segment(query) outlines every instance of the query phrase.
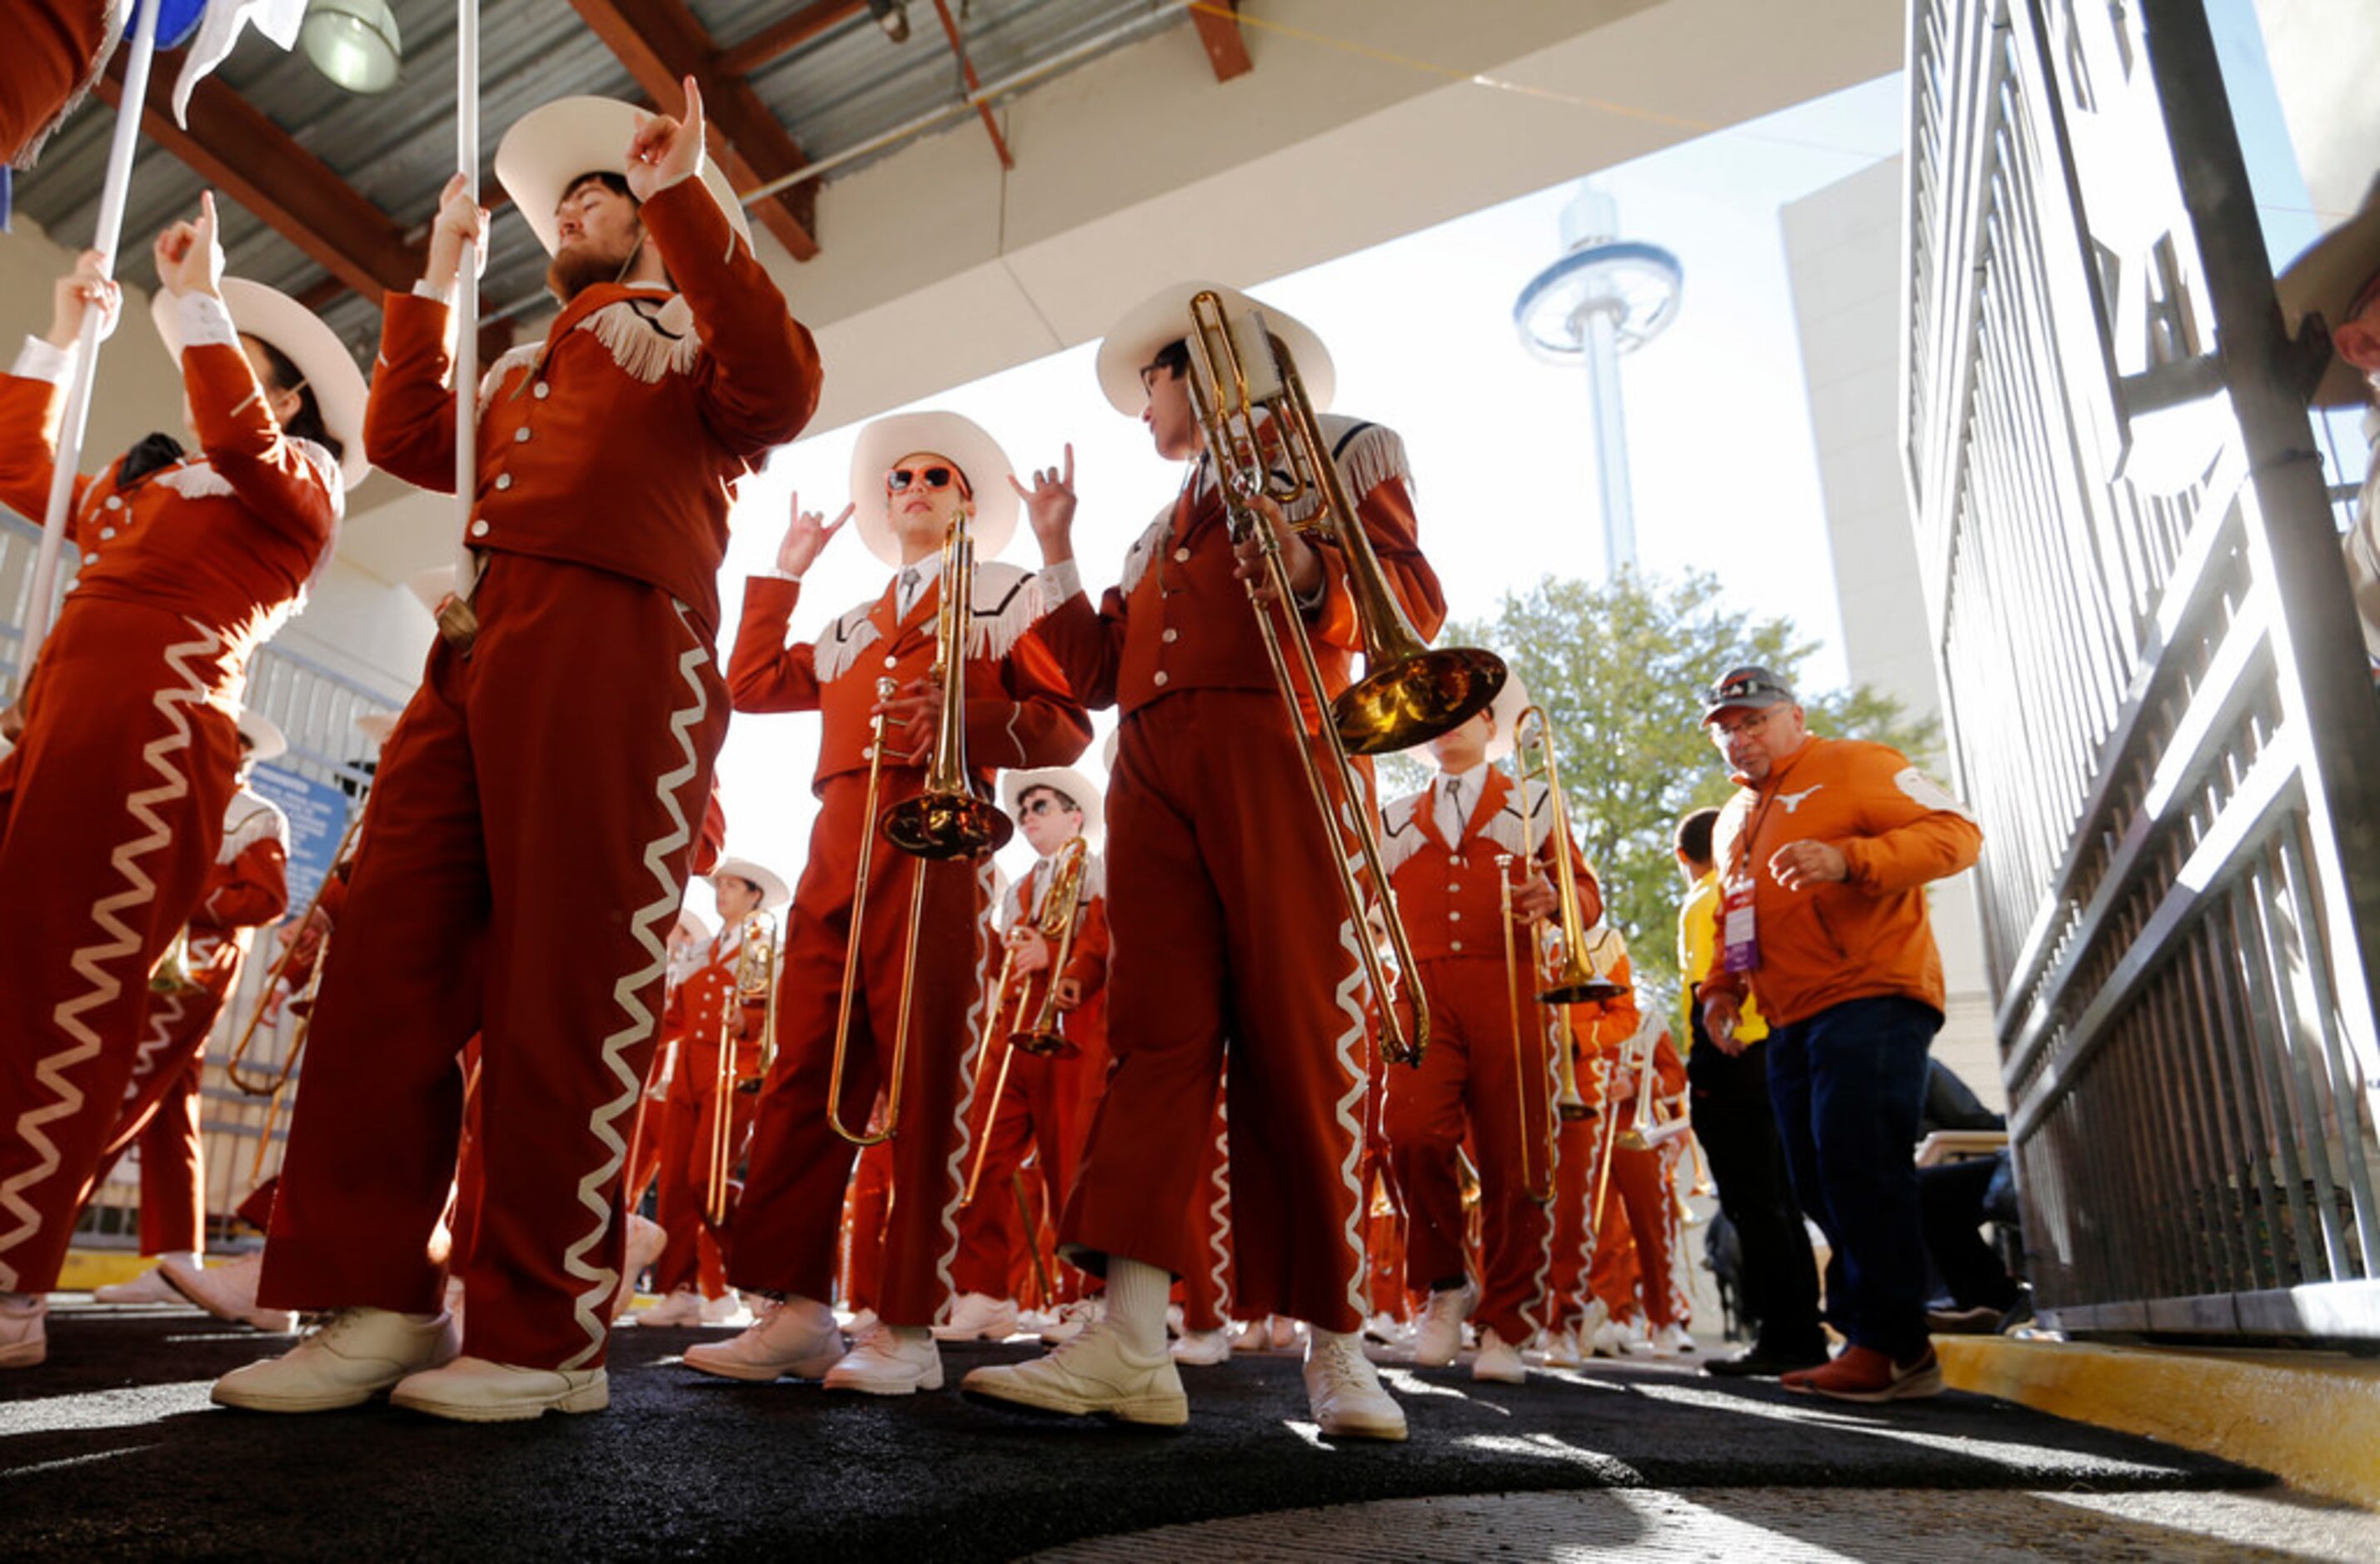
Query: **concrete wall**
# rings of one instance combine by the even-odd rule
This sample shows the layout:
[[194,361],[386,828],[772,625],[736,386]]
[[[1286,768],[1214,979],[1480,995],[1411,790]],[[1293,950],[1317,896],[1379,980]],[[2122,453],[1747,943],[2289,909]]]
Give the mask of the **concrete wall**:
[[[1838,593],[1841,644],[1852,680],[1895,695],[1912,713],[1938,716],[1942,706],[1896,438],[1901,227],[1901,161],[1894,157],[1783,208],[1780,212]],[[1931,905],[1949,994],[1949,1012],[1934,1051],[1996,1109],[2005,1108],[1972,873],[1935,886]]]
[[2380,9],[2355,0],[2253,0],[2274,82],[2312,200],[2325,229],[2359,208],[2380,166]]

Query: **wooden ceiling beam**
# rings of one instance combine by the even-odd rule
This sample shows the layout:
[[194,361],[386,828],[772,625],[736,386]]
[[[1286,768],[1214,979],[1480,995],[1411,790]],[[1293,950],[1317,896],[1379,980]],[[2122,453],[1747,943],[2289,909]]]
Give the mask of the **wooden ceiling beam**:
[[865,0],[818,0],[763,28],[741,42],[716,51],[713,67],[722,76],[747,76],[867,9]]
[[[223,195],[248,209],[333,274],[339,283],[375,300],[383,290],[407,288],[420,274],[425,250],[407,240],[404,227],[218,78],[200,81],[190,101],[188,129],[175,122],[165,92],[154,90],[144,106],[141,127],[153,141],[170,151]],[[97,89],[111,105],[120,104],[123,55],[119,51]],[[177,53],[161,55],[152,80],[170,83],[178,75]]]
[[[796,171],[808,160],[746,79],[722,71],[712,41],[684,0],[570,0],[575,9],[613,53],[653,102],[673,114],[683,108],[682,78],[692,76],[702,92],[711,152],[739,191]],[[819,253],[814,233],[815,181],[808,181],[750,208],[752,219],[771,232],[795,260],[808,260]]]
[[1193,20],[1219,83],[1251,71],[1252,63],[1238,17],[1240,0],[1207,0],[1191,7]]

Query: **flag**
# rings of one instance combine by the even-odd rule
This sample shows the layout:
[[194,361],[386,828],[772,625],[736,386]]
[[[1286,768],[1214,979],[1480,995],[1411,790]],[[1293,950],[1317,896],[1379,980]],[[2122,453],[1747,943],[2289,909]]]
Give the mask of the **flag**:
[[[295,46],[307,7],[307,0],[207,0],[175,88],[174,105],[176,122],[187,127],[188,104],[199,82],[228,57],[243,27],[250,26],[285,52]],[[169,4],[160,24],[169,22],[175,6]]]

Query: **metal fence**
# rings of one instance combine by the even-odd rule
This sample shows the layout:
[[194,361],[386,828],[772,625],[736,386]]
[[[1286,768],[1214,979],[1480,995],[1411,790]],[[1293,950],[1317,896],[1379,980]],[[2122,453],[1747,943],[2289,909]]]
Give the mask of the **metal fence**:
[[[259,768],[312,782],[328,802],[329,830],[334,842],[370,782],[370,746],[355,725],[358,716],[395,711],[403,697],[362,684],[292,651],[267,644],[250,661],[245,703],[279,724],[290,743],[286,753]],[[207,1046],[201,1083],[201,1121],[207,1211],[216,1234],[228,1231],[232,1210],[260,1179],[277,1170],[294,1083],[274,1106],[237,1089],[226,1074],[225,1062],[263,993],[279,947],[268,930],[259,932],[249,959]],[[0,686],[14,688],[39,529],[0,512]],[[83,1215],[81,1243],[94,1248],[137,1247],[139,1185],[137,1157],[127,1156],[93,1194]],[[242,1074],[269,1077],[296,1038],[294,1019],[260,1025]],[[307,888],[293,885],[292,916],[303,910]],[[72,583],[71,553],[62,577]]]
[[2204,15],[2192,0],[1916,0],[1911,28],[1902,437],[1955,764],[1986,834],[1979,890],[2034,1286],[2048,1322],[2068,1330],[2380,1342],[2380,1154],[2374,976],[2380,972],[2380,725],[2302,395],[2305,358],[2285,337]]

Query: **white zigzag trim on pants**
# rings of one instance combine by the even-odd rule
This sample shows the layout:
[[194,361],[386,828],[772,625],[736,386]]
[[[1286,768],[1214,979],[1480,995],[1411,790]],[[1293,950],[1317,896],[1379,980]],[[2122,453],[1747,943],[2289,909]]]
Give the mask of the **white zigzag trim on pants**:
[[123,1099],[128,1105],[138,1097],[145,1085],[156,1074],[159,1055],[166,1049],[187,1011],[186,996],[179,992],[153,994],[130,1076],[128,1080]]
[[[965,1170],[971,1149],[971,1111],[978,1085],[978,1067],[986,1041],[984,984],[977,983],[965,1022],[966,1037],[960,1063],[961,1090],[954,1111],[958,1132],[942,1176],[948,1195],[940,1218],[944,1239],[935,1265],[941,1297],[932,1324],[948,1324],[955,1300],[953,1267],[960,1241],[957,1220],[965,1192]],[[977,873],[977,908],[981,909],[998,895],[993,858],[985,856]],[[990,924],[979,913],[970,920],[978,932],[977,972],[990,970]],[[999,1106],[995,1101],[988,1112],[985,1132],[989,1136]],[[929,865],[922,859],[914,865],[914,872],[925,873]],[[1027,1244],[1038,1245],[1038,1232],[1023,1235]]]
[[[1367,1317],[1364,1293],[1367,1254],[1361,1231],[1366,1210],[1358,1172],[1366,1138],[1359,1116],[1368,1090],[1369,1073],[1360,1051],[1368,1035],[1368,1017],[1361,999],[1370,981],[1352,918],[1340,922],[1338,941],[1352,964],[1336,987],[1334,1000],[1349,1021],[1334,1043],[1336,1057],[1349,1085],[1335,1108],[1345,1147],[1339,1172],[1348,1195],[1342,1236],[1352,1259],[1346,1294],[1347,1303],[1358,1320]],[[1382,994],[1378,1001],[1386,1006],[1389,998]]]
[[[1213,1261],[1208,1275],[1214,1290],[1218,1316],[1229,1320],[1232,1303],[1229,1269],[1232,1255],[1229,1208],[1229,1157],[1227,1122],[1219,1122],[1212,1138],[1216,1153],[1208,1182],[1213,1196],[1208,1207],[1208,1250]],[[1228,1062],[1222,1085],[1228,1099]]]
[[580,1180],[577,1196],[592,1219],[589,1229],[564,1254],[565,1273],[585,1284],[573,1309],[589,1344],[559,1365],[563,1370],[579,1368],[602,1351],[608,1336],[608,1306],[620,1279],[614,1269],[589,1265],[587,1255],[602,1245],[611,1231],[613,1207],[601,1190],[625,1164],[626,1146],[615,1125],[634,1107],[644,1083],[624,1064],[624,1052],[653,1036],[656,1019],[638,999],[639,991],[667,970],[667,952],[656,930],[674,921],[683,898],[684,883],[670,870],[669,858],[690,843],[693,835],[675,794],[700,770],[690,733],[707,715],[708,697],[698,673],[710,656],[686,619],[685,608],[673,601],[682,624],[695,642],[678,660],[678,670],[693,698],[670,719],[671,734],[679,748],[683,764],[660,775],[655,783],[655,797],[670,822],[670,829],[646,845],[642,858],[657,887],[655,899],[631,915],[629,931],[648,954],[648,963],[616,980],[613,999],[627,1020],[602,1043],[601,1061],[620,1086],[616,1097],[598,1108],[587,1123],[590,1134],[607,1150],[605,1159]]
[[[158,784],[128,795],[126,809],[145,833],[115,847],[109,864],[128,888],[91,903],[88,915],[105,940],[79,947],[70,958],[70,969],[89,986],[53,1009],[52,1024],[74,1041],[38,1061],[35,1079],[55,1096],[52,1104],[22,1112],[12,1128],[13,1136],[36,1149],[41,1160],[0,1185],[0,1209],[17,1219],[18,1226],[0,1235],[0,1255],[16,1248],[41,1231],[42,1214],[24,1198],[24,1193],[57,1174],[63,1157],[43,1130],[50,1123],[79,1113],[87,1098],[67,1074],[102,1052],[103,1039],[82,1018],[86,1012],[108,1006],[123,993],[123,983],[104,964],[140,952],[141,936],[117,915],[153,902],[157,888],[136,861],[171,842],[173,832],[153,806],[188,796],[188,778],[167,758],[189,747],[191,732],[187,708],[205,699],[206,684],[188,664],[195,657],[214,655],[223,646],[219,635],[196,620],[186,618],[199,637],[166,648],[164,661],[181,683],[158,689],[152,703],[172,730],[145,746],[140,758],[160,777]],[[15,1291],[19,1278],[16,1267],[0,1258],[0,1291]]]
[[[1553,1236],[1557,1222],[1555,1204],[1542,1207],[1542,1239],[1539,1246],[1537,1266],[1530,1279],[1528,1297],[1519,1313],[1531,1338],[1547,1328],[1548,1314],[1547,1303],[1553,1251]],[[1545,1061],[1547,1116],[1554,1129],[1547,1144],[1550,1158],[1546,1170],[1547,1188],[1558,1191],[1560,1121],[1551,1107],[1559,1093],[1559,1067],[1551,1047],[1542,1049]],[[1567,1026],[1563,1027],[1562,1046],[1568,1046]]]
[[1657,1166],[1660,1170],[1663,1199],[1663,1221],[1669,1240],[1670,1263],[1664,1279],[1673,1321],[1682,1327],[1689,1324],[1692,1311],[1692,1271],[1683,1220],[1685,1206],[1677,1190],[1677,1181],[1688,1151],[1687,1135],[1679,1135],[1657,1149]]

